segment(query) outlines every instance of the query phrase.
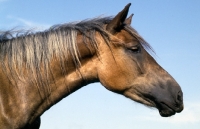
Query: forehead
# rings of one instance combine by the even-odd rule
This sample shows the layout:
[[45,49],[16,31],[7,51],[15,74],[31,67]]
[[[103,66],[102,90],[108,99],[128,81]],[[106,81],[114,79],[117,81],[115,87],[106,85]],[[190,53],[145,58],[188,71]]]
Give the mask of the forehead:
[[117,41],[121,40],[121,43],[128,43],[132,42],[141,44],[145,50],[153,54],[155,54],[155,52],[149,43],[144,40],[142,36],[139,35],[135,29],[129,26],[125,26],[124,29],[123,29],[119,32],[115,34],[115,37],[119,40]]
[[129,32],[126,31],[126,30],[122,30],[115,35],[117,38],[117,39],[121,40],[125,43],[129,43],[134,41],[138,41],[139,42],[138,38]]

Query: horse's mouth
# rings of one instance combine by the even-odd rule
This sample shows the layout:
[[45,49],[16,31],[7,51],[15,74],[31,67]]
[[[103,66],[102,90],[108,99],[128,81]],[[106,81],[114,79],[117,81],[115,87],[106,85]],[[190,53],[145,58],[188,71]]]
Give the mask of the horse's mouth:
[[161,116],[164,117],[168,117],[176,114],[176,112],[173,107],[170,106],[165,103],[162,103],[162,102],[158,105],[157,106],[157,107]]
[[161,116],[164,117],[168,117],[176,114],[177,113],[181,112],[183,109],[183,104],[177,105],[173,104],[175,103],[165,102],[162,101],[160,102],[156,100],[155,99],[155,98],[148,95],[143,95],[143,96],[141,95],[133,94],[131,90],[126,90],[128,91],[124,92],[124,95],[129,98],[133,100],[148,106],[157,108],[158,109]]

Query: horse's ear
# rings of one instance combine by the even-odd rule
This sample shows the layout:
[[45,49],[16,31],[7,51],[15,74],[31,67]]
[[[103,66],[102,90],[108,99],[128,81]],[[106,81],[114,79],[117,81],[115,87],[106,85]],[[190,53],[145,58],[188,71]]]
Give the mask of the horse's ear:
[[107,25],[106,30],[113,34],[120,30],[122,27],[124,23],[128,13],[129,8],[131,4],[132,3],[130,3],[126,5],[125,8],[114,17],[112,21],[111,19],[111,22]]
[[131,25],[132,19],[132,18],[134,14],[131,14],[125,21],[124,23],[128,25]]

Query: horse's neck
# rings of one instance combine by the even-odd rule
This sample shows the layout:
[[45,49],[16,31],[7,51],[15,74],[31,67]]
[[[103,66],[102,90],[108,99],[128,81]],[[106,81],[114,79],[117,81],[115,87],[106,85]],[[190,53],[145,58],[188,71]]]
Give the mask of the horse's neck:
[[[0,106],[0,110],[6,109],[20,115],[16,116],[16,115],[12,116],[12,114],[7,114],[7,118],[13,119],[13,124],[16,123],[23,125],[23,123],[32,122],[46,110],[59,101],[63,98],[69,95],[75,91],[88,84],[93,82],[97,82],[98,80],[96,68],[97,66],[95,62],[99,59],[92,53],[92,49],[88,49],[80,39],[77,45],[81,55],[81,65],[78,69],[76,66],[73,66],[73,62],[70,63],[70,69],[63,76],[60,66],[59,62],[54,62],[51,68],[51,73],[53,74],[53,78],[48,78],[50,83],[46,86],[35,85],[34,83],[30,83],[33,77],[27,73],[27,77],[23,78],[22,76],[23,80],[17,80],[13,83],[18,85],[12,85],[2,69],[0,67],[0,88],[1,86],[0,95],[0,104],[4,107]],[[1,119],[5,119],[0,117],[0,125],[1,123]],[[48,91],[49,89],[49,93],[45,93]],[[1,113],[0,116],[4,116]],[[5,113],[10,113],[8,112],[2,112]],[[48,90],[44,89],[47,88]]]
[[[35,113],[32,119],[34,119],[39,115],[40,115],[47,109],[59,101],[63,98],[67,96],[84,86],[90,83],[96,82],[98,81],[97,68],[96,62],[100,61],[99,60],[97,56],[92,53],[87,49],[86,51],[86,47],[85,44],[80,42],[79,44],[78,42],[78,47],[80,51],[80,55],[82,55],[81,60],[81,66],[77,68],[71,63],[71,67],[72,66],[66,73],[66,75],[62,76],[64,75],[60,74],[62,71],[58,72],[60,71],[55,67],[54,68],[56,69],[52,69],[52,73],[58,73],[54,75],[53,83],[49,85],[50,87],[50,92],[49,96],[45,98],[41,104],[39,106],[37,110],[37,111],[36,115]],[[56,65],[59,67],[59,64]]]
[[77,90],[83,86],[88,85],[86,84],[98,81],[97,76],[95,65],[94,65],[92,60],[89,61],[83,64],[82,65],[80,68],[74,70],[68,74],[64,76],[55,78],[55,84],[54,82],[51,86],[51,93],[49,98],[50,100],[54,98],[56,99],[57,98],[64,97],[72,93]]

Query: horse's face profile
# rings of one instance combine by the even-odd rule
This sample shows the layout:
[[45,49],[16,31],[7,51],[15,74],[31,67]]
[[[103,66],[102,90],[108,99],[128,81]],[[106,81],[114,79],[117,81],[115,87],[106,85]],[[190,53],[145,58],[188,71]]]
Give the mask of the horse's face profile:
[[[183,94],[181,89],[178,83],[174,80],[172,76],[165,71],[146,50],[145,47],[150,47],[137,33],[134,29],[129,27],[126,28],[125,26],[129,26],[132,16],[126,19],[127,12],[129,5],[127,5],[124,10],[123,10],[107,25],[106,29],[111,33],[109,45],[105,43],[101,43],[99,46],[99,52],[98,75],[100,82],[108,89],[112,91],[123,95],[133,100],[138,102],[152,107],[156,107],[159,111],[161,116],[165,116],[164,117],[173,115],[177,112],[181,112],[183,109]],[[102,42],[101,38],[99,42]]]

